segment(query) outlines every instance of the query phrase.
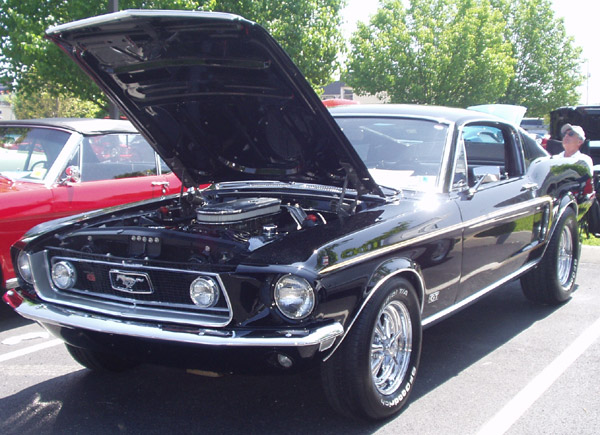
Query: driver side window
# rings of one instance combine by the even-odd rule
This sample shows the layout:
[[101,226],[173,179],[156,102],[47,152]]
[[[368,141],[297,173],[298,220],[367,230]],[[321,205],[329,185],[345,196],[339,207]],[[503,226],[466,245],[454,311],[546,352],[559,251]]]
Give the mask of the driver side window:
[[484,176],[484,182],[498,181],[521,175],[522,171],[518,169],[514,134],[510,128],[497,123],[491,124],[477,123],[462,127],[462,137],[464,144],[464,151],[466,155],[468,186],[473,186]]

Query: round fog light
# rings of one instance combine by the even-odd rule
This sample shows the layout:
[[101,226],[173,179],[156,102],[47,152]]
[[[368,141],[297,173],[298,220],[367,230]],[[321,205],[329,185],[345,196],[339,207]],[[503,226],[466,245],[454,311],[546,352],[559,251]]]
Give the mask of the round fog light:
[[66,261],[62,261],[55,263],[52,267],[51,275],[53,283],[60,289],[66,289],[71,287],[75,284],[77,276],[75,269],[72,264]]
[[34,283],[33,282],[33,277],[29,260],[29,255],[25,251],[21,251],[18,256],[17,261],[17,265],[18,271],[20,275],[24,280],[30,284]]
[[218,285],[211,279],[202,277],[198,277],[190,284],[190,296],[194,304],[202,308],[209,308],[215,306],[219,297]]
[[278,280],[275,286],[274,295],[275,302],[279,310],[287,317],[294,320],[300,320],[306,318],[312,311],[315,305],[315,298],[314,291],[310,284],[304,279],[300,277],[292,275],[285,275]]

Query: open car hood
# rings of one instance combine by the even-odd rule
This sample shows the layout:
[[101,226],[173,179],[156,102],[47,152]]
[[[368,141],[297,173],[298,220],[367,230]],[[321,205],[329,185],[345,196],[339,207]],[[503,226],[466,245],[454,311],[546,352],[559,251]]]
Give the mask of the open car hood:
[[467,109],[494,115],[517,126],[520,124],[527,109],[526,107],[516,105],[500,104],[486,104],[482,105],[469,106]]
[[363,163],[309,84],[283,50],[263,28],[238,16],[220,13],[181,11],[130,10],[95,17],[51,28],[46,35],[68,53],[118,106],[145,136],[156,150],[187,186],[227,181],[254,180],[275,180],[287,182],[315,183],[355,189],[360,193],[382,194]]
[[595,141],[600,140],[600,106],[585,106],[563,107],[558,108],[550,112],[550,133],[552,138],[558,140],[562,140],[562,135],[560,131],[563,125],[567,123],[574,125],[578,125],[582,127],[588,140]]

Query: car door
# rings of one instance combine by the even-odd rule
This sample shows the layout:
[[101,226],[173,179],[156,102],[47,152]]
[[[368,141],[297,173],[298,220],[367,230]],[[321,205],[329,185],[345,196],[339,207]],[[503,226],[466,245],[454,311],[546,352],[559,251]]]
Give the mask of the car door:
[[80,181],[59,183],[53,189],[54,200],[53,207],[55,215],[64,215],[157,197],[179,192],[181,185],[179,180],[160,159],[144,139],[139,135],[124,135],[105,137],[96,137],[84,138],[77,153],[72,157],[68,165],[71,169],[75,168],[80,174]]
[[500,123],[479,123],[467,124],[460,130],[458,146],[462,148],[456,165],[465,169],[468,188],[458,189],[457,202],[463,221],[463,257],[460,288],[457,300],[464,299],[497,283],[507,280],[526,264],[530,250],[538,244],[539,223],[549,205],[546,199],[536,197],[536,186],[526,175],[520,136],[511,126]]

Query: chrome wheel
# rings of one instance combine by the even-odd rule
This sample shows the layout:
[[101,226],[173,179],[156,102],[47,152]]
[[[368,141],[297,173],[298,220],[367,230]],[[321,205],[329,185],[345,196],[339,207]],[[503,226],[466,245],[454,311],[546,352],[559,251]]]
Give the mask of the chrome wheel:
[[573,238],[571,230],[568,226],[564,226],[562,230],[558,250],[557,275],[560,285],[564,287],[569,283],[571,276],[571,272],[573,261]]
[[575,211],[571,208],[567,208],[561,216],[549,241],[545,252],[538,265],[521,277],[522,288],[525,296],[530,300],[537,303],[556,305],[566,302],[570,297],[575,288],[580,242],[578,235],[578,225]]
[[381,309],[373,334],[371,345],[371,373],[373,382],[378,392],[383,395],[393,394],[401,384],[407,372],[412,349],[412,326],[408,308],[401,301],[391,301]]

